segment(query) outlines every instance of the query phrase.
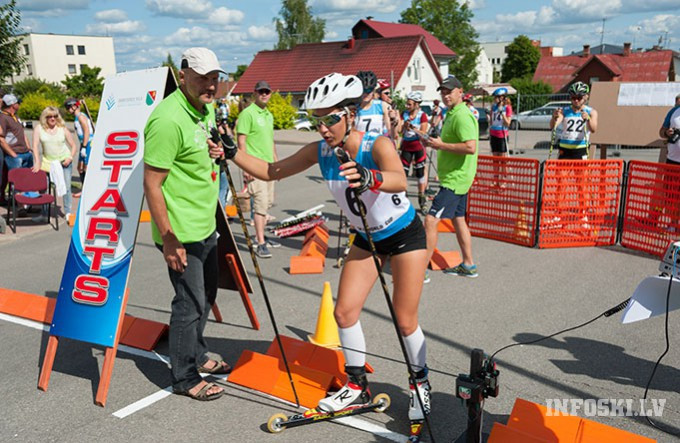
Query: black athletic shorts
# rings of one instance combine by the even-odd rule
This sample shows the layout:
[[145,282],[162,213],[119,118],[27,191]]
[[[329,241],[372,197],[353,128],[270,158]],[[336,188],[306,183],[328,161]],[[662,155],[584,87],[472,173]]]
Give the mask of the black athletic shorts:
[[666,159],[666,164],[675,165],[680,165],[680,162],[675,161],[670,159]]
[[[416,250],[426,249],[426,240],[425,231],[422,222],[419,217],[415,215],[413,221],[404,228],[391,236],[379,241],[374,242],[378,254],[390,256],[397,255]],[[370,246],[367,240],[361,234],[357,234],[354,241],[354,245],[366,251],[370,251]]]
[[424,149],[416,151],[401,151],[400,157],[404,168],[408,169],[411,163],[414,162],[416,167],[425,163],[427,157]]
[[588,152],[587,148],[582,148],[570,149],[560,148],[559,151],[558,159],[581,160],[587,160]]
[[494,153],[503,153],[508,152],[507,144],[507,140],[504,138],[492,136],[489,137],[491,150]]

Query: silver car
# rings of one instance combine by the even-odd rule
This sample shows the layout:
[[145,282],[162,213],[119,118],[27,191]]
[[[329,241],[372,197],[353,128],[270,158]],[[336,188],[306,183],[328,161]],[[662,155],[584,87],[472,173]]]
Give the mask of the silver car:
[[510,127],[512,129],[537,129],[550,130],[550,122],[553,112],[559,106],[547,106],[547,105],[533,110],[521,112],[512,116]]

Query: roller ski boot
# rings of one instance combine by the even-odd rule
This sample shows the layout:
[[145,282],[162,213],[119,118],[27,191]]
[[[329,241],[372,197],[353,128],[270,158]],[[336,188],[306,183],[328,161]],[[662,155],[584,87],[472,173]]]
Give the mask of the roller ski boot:
[[[426,415],[430,415],[431,405],[431,387],[427,376],[428,370],[425,368],[415,374],[417,386],[417,393],[414,385],[410,383],[410,398],[408,415],[410,423],[410,429],[409,442],[419,442],[425,423],[425,417],[423,413],[423,409]],[[422,402],[422,407],[416,396],[418,393]]]
[[428,200],[425,194],[419,192],[418,199],[421,215],[427,215],[428,209]]
[[284,414],[275,414],[269,420],[267,425],[269,432],[278,433],[287,428],[339,418],[371,412],[383,412],[389,407],[391,400],[387,394],[379,394],[371,401],[364,368],[345,367],[348,374],[348,382],[342,389],[320,401],[318,407],[289,417]]

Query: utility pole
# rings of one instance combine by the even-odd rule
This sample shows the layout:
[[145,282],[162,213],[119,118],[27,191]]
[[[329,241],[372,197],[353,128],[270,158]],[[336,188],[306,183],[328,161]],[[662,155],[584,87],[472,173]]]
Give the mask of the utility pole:
[[606,19],[607,18],[603,17],[602,24],[601,36],[600,49],[600,54],[603,54],[603,49],[604,51],[603,44],[604,40],[605,24]]

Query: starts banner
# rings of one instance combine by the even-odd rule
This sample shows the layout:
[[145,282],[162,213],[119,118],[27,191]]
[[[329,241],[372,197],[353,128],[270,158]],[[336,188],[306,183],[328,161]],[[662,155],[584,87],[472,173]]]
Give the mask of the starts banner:
[[65,337],[110,347],[114,345],[131,263],[143,198],[143,165],[144,127],[151,112],[164,96],[167,81],[173,82],[166,67],[157,69],[122,73],[106,79],[86,177],[81,197],[50,331],[51,335]]

